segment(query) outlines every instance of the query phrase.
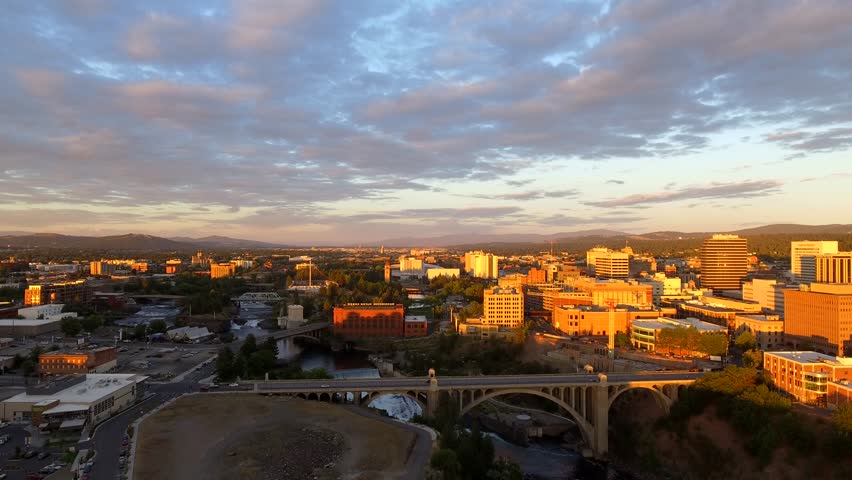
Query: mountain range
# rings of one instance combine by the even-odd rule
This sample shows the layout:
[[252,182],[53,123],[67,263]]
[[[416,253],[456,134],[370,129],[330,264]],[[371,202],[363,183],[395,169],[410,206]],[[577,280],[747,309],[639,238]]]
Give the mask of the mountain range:
[[180,237],[171,239],[143,234],[131,234],[96,237],[90,236],[79,236],[48,233],[0,232],[0,246],[23,248],[61,248],[130,251],[184,251],[198,249],[278,248],[283,246],[264,242],[239,239],[221,236],[210,236],[196,239],[187,237]]
[[[95,237],[66,235],[52,233],[0,232],[0,246],[20,248],[62,248],[143,251],[184,251],[198,249],[288,248],[287,245],[220,236],[208,236],[200,238],[182,237],[166,238],[142,234],[131,234]],[[672,240],[708,237],[712,232],[688,232],[662,231],[636,234],[604,229],[594,229],[550,234],[497,234],[465,233],[451,234],[433,237],[405,237],[384,240],[373,244],[391,247],[425,246],[432,247],[447,247],[465,245],[488,244],[539,243],[582,238],[609,238],[622,237],[629,240]],[[852,225],[846,224],[816,225],[784,224],[774,224],[726,232],[743,236],[778,235],[852,235]]]

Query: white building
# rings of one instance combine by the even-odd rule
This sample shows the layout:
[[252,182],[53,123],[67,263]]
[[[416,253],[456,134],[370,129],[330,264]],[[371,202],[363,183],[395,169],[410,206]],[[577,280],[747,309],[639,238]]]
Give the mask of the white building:
[[609,251],[611,252],[599,253],[595,255],[595,265],[594,270],[596,278],[609,279],[624,279],[629,278],[630,268],[630,256],[626,253]]
[[41,305],[18,309],[18,315],[23,317],[28,320],[37,320],[58,321],[64,318],[77,317],[77,312],[61,312],[65,304],[44,304],[46,305]]
[[775,280],[765,279],[754,279],[743,283],[743,300],[756,301],[766,311],[772,312],[783,316],[784,312],[784,291],[788,289],[798,290],[799,288],[780,283]]
[[490,253],[486,253],[482,251],[472,251],[465,254],[464,259],[465,270],[468,275],[479,278],[488,279],[495,279],[499,277],[499,272],[498,257]]
[[610,248],[602,247],[595,247],[587,251],[586,256],[586,263],[588,275],[593,276],[595,275],[596,263],[598,256],[604,255],[611,252]]
[[652,288],[652,296],[654,305],[659,306],[661,303],[661,298],[665,296],[677,296],[682,294],[682,282],[680,278],[670,278],[661,272],[651,277],[638,280],[641,285],[650,285]]
[[41,427],[50,425],[59,428],[81,428],[85,425],[94,425],[129,407],[143,397],[146,376],[134,374],[86,374],[65,379],[31,389],[0,402],[0,418],[5,421],[25,421]]
[[251,269],[253,266],[253,261],[245,259],[238,258],[236,259],[232,259],[229,263],[235,268]]
[[483,316],[482,323],[488,325],[504,326],[510,328],[520,328],[524,322],[524,296],[522,292],[513,288],[507,288],[495,287],[495,288],[484,291],[483,308]]
[[813,256],[838,253],[838,241],[793,241],[791,244],[791,270],[796,280],[803,283],[805,276],[813,276],[816,272],[807,272],[802,270],[802,257],[807,256]]
[[209,331],[207,327],[197,327],[185,326],[166,331],[166,336],[171,340],[175,342],[187,342],[196,343],[211,337],[215,334]]
[[422,272],[423,268],[423,260],[411,256],[401,255],[399,258],[399,268],[400,272]]
[[456,268],[446,268],[438,267],[436,268],[431,268],[427,269],[427,279],[431,280],[440,276],[445,276],[449,278],[458,277],[460,276],[460,269]]

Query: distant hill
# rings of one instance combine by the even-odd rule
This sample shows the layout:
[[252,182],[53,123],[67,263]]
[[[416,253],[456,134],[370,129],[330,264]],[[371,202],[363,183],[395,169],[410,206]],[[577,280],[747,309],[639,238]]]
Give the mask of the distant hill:
[[224,236],[207,236],[201,238],[179,237],[174,237],[170,239],[178,242],[191,244],[206,248],[281,248],[282,245],[275,244],[251,240],[233,238]]
[[451,234],[435,237],[407,237],[388,239],[378,243],[390,247],[422,246],[441,247],[476,244],[513,243],[531,243],[555,241],[567,238],[592,237],[611,237],[628,235],[627,233],[603,229],[594,229],[574,232],[564,232],[552,234],[495,234],[467,233]]
[[192,245],[155,236],[139,234],[130,234],[98,237],[76,236],[47,233],[37,233],[28,235],[18,236],[12,235],[0,236],[0,245],[22,248],[63,248],[117,250],[138,251],[167,251],[192,249]]
[[797,234],[852,234],[852,225],[848,224],[812,225],[790,224],[775,224],[751,228],[736,231],[732,232],[742,236],[755,235]]

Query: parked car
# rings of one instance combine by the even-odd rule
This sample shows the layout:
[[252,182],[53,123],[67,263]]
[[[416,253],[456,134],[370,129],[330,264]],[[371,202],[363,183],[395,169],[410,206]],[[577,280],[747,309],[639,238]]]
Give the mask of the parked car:
[[51,453],[47,452],[40,452],[37,457],[39,460],[43,460],[50,457],[51,455]]
[[22,454],[22,457],[26,459],[30,459],[36,456],[37,454],[38,453],[34,450],[28,450]]
[[237,383],[233,383],[229,384],[229,387],[239,387],[239,384]]

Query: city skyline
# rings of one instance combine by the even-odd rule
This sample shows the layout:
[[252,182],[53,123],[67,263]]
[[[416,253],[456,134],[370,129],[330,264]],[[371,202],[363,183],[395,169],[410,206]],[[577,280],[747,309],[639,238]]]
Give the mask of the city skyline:
[[0,65],[9,87],[0,92],[0,214],[6,231],[34,231],[86,235],[142,233],[167,237],[222,235],[286,244],[375,242],[390,238],[458,233],[550,233],[603,228],[631,233],[658,231],[728,231],[773,223],[852,224],[852,213],[828,207],[852,190],[852,170],[846,157],[851,146],[852,12],[841,2],[752,2],[746,10],[739,2],[498,2],[487,7],[477,3],[268,1],[109,2],[79,0],[23,2],[2,7]]

